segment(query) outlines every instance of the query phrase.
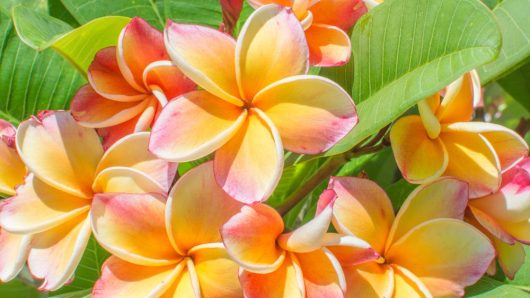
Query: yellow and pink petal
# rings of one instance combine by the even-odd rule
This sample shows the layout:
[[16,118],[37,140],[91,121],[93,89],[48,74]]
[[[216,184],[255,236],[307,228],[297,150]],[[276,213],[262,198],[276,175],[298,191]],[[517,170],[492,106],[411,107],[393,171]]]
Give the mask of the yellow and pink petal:
[[367,8],[362,0],[327,0],[316,2],[310,9],[313,15],[313,23],[325,24],[339,27],[346,32],[356,23],[359,18],[367,12]]
[[340,66],[348,63],[351,56],[351,43],[349,37],[344,31],[337,27],[323,24],[319,24],[313,23],[309,28],[305,30],[306,37],[309,49],[309,56],[310,64],[319,67],[331,67]]
[[20,158],[16,148],[16,128],[10,123],[4,120],[0,119],[0,193],[7,195],[14,195],[16,186],[23,183],[26,172],[26,167]]
[[381,265],[374,262],[366,263],[354,266],[346,266],[343,268],[347,284],[347,289],[344,297],[353,298],[357,297],[370,298],[393,297],[394,289],[394,273],[392,267],[385,264]]
[[14,279],[24,266],[29,252],[31,239],[31,235],[12,234],[3,229],[0,228],[0,281],[4,283]]

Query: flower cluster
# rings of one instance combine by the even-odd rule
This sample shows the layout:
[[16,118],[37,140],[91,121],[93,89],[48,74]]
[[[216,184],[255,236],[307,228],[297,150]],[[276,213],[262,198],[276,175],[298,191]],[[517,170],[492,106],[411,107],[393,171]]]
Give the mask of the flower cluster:
[[[34,279],[43,280],[39,290],[54,291],[71,281],[91,235],[110,254],[92,291],[94,297],[458,297],[487,272],[494,273],[497,258],[504,273],[512,278],[524,260],[523,245],[530,244],[530,162],[527,143],[513,131],[498,125],[471,121],[481,92],[477,73],[468,72],[445,89],[418,103],[419,115],[409,115],[395,121],[389,135],[396,162],[405,180],[418,185],[396,213],[385,191],[367,178],[333,177],[319,198],[315,217],[293,230],[286,230],[282,216],[266,202],[278,184],[284,168],[284,151],[310,155],[323,153],[343,139],[359,121],[354,103],[348,92],[328,78],[307,74],[310,66],[325,67],[343,65],[350,59],[351,47],[347,32],[367,9],[361,1],[248,0],[255,9],[241,29],[237,39],[213,28],[169,21],[162,33],[140,18],[133,18],[121,33],[116,46],[99,50],[88,70],[88,82],[72,99],[70,111],[44,111],[15,126],[0,120],[0,191],[9,197],[0,204],[0,281],[12,280],[26,264]],[[201,164],[178,176],[178,164],[201,159]]]

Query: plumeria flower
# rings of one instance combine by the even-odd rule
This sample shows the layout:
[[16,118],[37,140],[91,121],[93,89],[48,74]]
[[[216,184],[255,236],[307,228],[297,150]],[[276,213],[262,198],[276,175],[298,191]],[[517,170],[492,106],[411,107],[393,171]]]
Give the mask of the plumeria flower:
[[30,250],[27,258],[29,270],[35,278],[44,280],[39,290],[51,291],[59,288],[71,279],[78,264],[91,234],[89,217],[93,196],[98,193],[113,192],[143,193],[147,192],[166,193],[175,173],[176,165],[158,159],[147,150],[149,136],[147,132],[132,134],[117,142],[105,153],[95,130],[80,126],[67,111],[47,111],[20,124],[16,137],[16,145],[21,158],[30,172],[25,179],[25,183],[17,188],[16,195],[2,202],[0,213],[0,224],[2,229],[14,234],[31,236]]
[[166,197],[153,193],[131,195],[121,194],[98,194],[94,200],[91,218],[95,236],[102,246],[113,254],[103,265],[102,273],[93,290],[92,297],[242,297],[241,288],[237,277],[239,268],[228,256],[221,242],[219,231],[221,225],[240,209],[241,204],[228,196],[215,182],[212,162],[207,162],[189,171],[178,180],[172,189],[166,202]]
[[500,125],[482,122],[472,122],[474,103],[479,102],[481,96],[479,79],[476,71],[467,73],[446,88],[444,99],[440,102],[440,92],[418,103],[419,115],[406,116],[396,121],[391,130],[390,134],[391,144],[397,164],[404,178],[411,183],[419,184],[429,182],[441,176],[452,176],[469,183],[471,198],[481,197],[497,191],[501,183],[502,173],[510,168],[528,154],[528,147],[525,141],[515,132]]
[[242,207],[239,213],[235,215],[223,225],[221,232],[225,246],[229,254],[243,269],[240,273],[240,280],[245,297],[342,297],[346,286],[343,272],[337,260],[325,246],[330,245],[343,245],[358,251],[369,249],[369,244],[353,236],[341,236],[335,233],[327,233],[331,218],[333,203],[336,197],[333,191],[323,193],[315,218],[292,232],[284,233],[284,225],[281,216],[272,208],[264,204],[258,204]]
[[328,188],[335,190],[338,197],[333,208],[333,225],[340,234],[355,235],[369,243],[379,256],[374,260],[363,263],[353,258],[347,248],[332,251],[342,263],[347,283],[347,297],[393,297],[400,298],[423,297],[455,297],[463,296],[465,287],[473,284],[484,274],[495,254],[489,239],[472,226],[462,221],[467,203],[468,193],[468,185],[453,178],[443,178],[416,188],[405,201],[395,218],[391,203],[384,191],[375,183],[366,179],[347,177],[333,177]]
[[274,3],[291,8],[295,15],[301,23],[303,27],[309,48],[309,56],[311,65],[323,67],[338,66],[345,64],[349,61],[351,54],[351,43],[349,37],[346,33],[366,11],[366,7],[362,0],[247,0],[252,7],[257,8],[269,4]]
[[[469,211],[466,217],[468,221],[484,231],[484,233],[490,237],[496,249],[498,261],[506,276],[512,278],[524,262],[525,256],[523,245],[530,245],[530,158],[525,158],[514,167],[502,175],[502,185],[498,192],[481,198],[470,200],[468,204]],[[492,263],[492,272],[496,268],[495,263]]]
[[[15,144],[16,128],[9,122],[0,119],[0,193],[7,196],[11,196],[16,194],[15,188],[19,185],[24,183],[24,178],[26,174],[26,168],[19,156]],[[26,235],[19,235],[10,233],[0,227],[0,282],[7,282],[15,278],[22,268],[26,260],[31,237]]]
[[167,104],[154,124],[149,149],[160,158],[173,161],[189,161],[197,159],[216,151],[214,159],[215,178],[225,191],[240,202],[251,203],[266,200],[277,184],[283,168],[283,149],[306,154],[316,154],[327,150],[347,134],[358,121],[354,104],[349,94],[331,80],[317,76],[305,75],[308,69],[308,50],[303,31],[298,21],[292,12],[277,5],[268,5],[256,10],[249,18],[243,27],[237,42],[230,36],[213,29],[196,25],[178,24],[169,21],[164,33],[167,50],[176,65],[204,90],[190,92]]
[[150,128],[162,106],[179,95],[195,89],[195,84],[188,79],[170,62],[165,50],[162,33],[140,18],[135,16],[122,31],[118,41],[117,47],[104,48],[98,52],[88,70],[88,84],[80,88],[71,103],[71,111],[75,119],[84,126],[92,128],[100,128],[100,134],[105,138],[104,144],[106,148],[122,137],[133,132],[144,131]]

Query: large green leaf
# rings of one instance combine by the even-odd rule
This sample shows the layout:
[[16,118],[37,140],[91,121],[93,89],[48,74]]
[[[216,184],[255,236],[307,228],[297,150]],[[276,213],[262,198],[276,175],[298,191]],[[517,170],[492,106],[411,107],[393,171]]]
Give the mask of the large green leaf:
[[17,123],[40,110],[55,109],[67,109],[69,105],[69,100],[84,81],[81,75],[65,60],[50,49],[39,53],[22,43],[16,34],[12,21],[6,16],[0,14],[0,95],[0,117],[12,122]]
[[466,293],[465,297],[484,298],[526,298],[530,297],[530,294],[521,289],[489,277],[483,277],[474,285],[466,289]]
[[333,155],[347,151],[362,140],[378,131],[403,113],[421,99],[441,89],[464,73],[492,60],[498,53],[501,42],[500,33],[493,15],[489,9],[478,0],[389,0],[378,6],[361,18],[355,27],[352,36],[354,59],[354,79],[353,98],[358,103],[359,123],[344,139],[325,155]]
[[479,69],[479,73],[483,84],[509,73],[527,60],[530,55],[530,20],[529,16],[530,8],[530,0],[504,0],[495,7],[493,11],[499,23],[502,34],[502,47],[501,52],[496,60]]
[[518,102],[530,113],[530,63],[527,63],[518,69],[507,76],[499,80],[498,82],[507,93]]

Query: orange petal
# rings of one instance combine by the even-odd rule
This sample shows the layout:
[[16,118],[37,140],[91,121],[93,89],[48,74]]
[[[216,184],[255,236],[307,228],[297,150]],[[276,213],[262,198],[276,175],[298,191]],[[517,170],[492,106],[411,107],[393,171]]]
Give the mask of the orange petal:
[[218,297],[241,297],[243,293],[238,278],[239,267],[235,262],[230,259],[225,250],[221,242],[217,246],[203,247],[190,253],[194,264],[196,273],[199,283],[202,296],[215,298]]
[[132,264],[122,260],[114,256],[110,256],[103,265],[101,277],[96,282],[91,296],[95,298],[118,297],[154,297],[162,295],[174,282],[177,277],[184,269],[184,265],[180,262],[176,267],[175,265],[165,266],[144,266]]
[[462,296],[465,287],[473,284],[485,273],[494,257],[495,252],[488,238],[472,226],[459,220],[443,218],[427,221],[417,226],[392,245],[385,255],[387,261],[408,269],[423,282],[434,296]]
[[229,196],[219,187],[215,181],[212,162],[208,162],[200,165],[189,171],[179,179],[171,191],[167,204],[166,217],[168,231],[171,240],[176,249],[184,254],[190,249],[197,245],[221,241],[221,236],[219,230],[224,223],[240,210],[242,204],[234,200]]
[[[377,260],[380,256],[374,249],[370,247],[368,243],[353,236],[347,235],[335,235],[335,241],[329,241],[329,237],[325,237],[325,247],[330,250],[340,263],[342,266],[351,266]],[[329,236],[333,233],[329,233],[325,236]]]
[[445,95],[437,112],[437,116],[441,123],[465,122],[470,121],[473,117],[474,111],[474,107],[478,102],[481,95],[480,84],[477,73],[473,71],[465,74],[447,87]]
[[0,193],[7,195],[14,195],[16,186],[24,182],[24,177],[26,174],[26,169],[24,164],[20,158],[16,149],[15,141],[16,129],[12,124],[4,120],[0,119]]
[[452,131],[460,131],[472,133],[479,133],[488,141],[499,160],[502,172],[511,168],[525,157],[528,155],[528,146],[525,140],[514,131],[503,126],[491,123],[479,122],[468,122],[464,123],[454,123],[449,126]]
[[99,139],[95,131],[81,126],[75,122],[70,113],[62,111],[49,111],[41,114],[39,119],[31,118],[21,123],[17,135],[17,147],[22,158],[28,168],[41,180],[49,185],[76,196],[91,198],[92,193],[91,185],[95,175],[95,170],[103,152]]
[[182,71],[187,76],[199,86],[214,95],[238,106],[242,106],[235,74],[235,49],[236,45],[235,41],[232,37],[217,30],[197,25],[179,24],[169,21],[168,22],[164,31],[165,44],[169,55],[173,61]]
[[468,202],[468,185],[464,182],[451,178],[442,178],[433,182],[419,186],[410,194],[401,207],[396,217],[386,244],[387,248],[414,227],[429,220],[437,218],[448,218],[463,219],[465,210]]
[[165,103],[160,102],[163,105],[172,99],[182,94],[192,91],[196,89],[196,84],[188,78],[174,65],[169,61],[157,61],[148,65],[145,69],[143,74],[144,84],[146,86],[156,95],[161,95],[165,99]]
[[73,116],[82,126],[95,128],[104,127],[117,125],[132,119],[143,111],[147,106],[149,102],[148,100],[144,100],[128,102],[123,102],[107,99],[96,93],[93,88],[88,85],[85,85],[79,89],[72,100],[70,108]]
[[367,263],[355,266],[347,266],[343,267],[347,283],[347,289],[345,297],[352,298],[358,297],[369,298],[392,297],[394,290],[394,274],[391,266],[385,265],[380,265],[374,262],[369,262]]
[[307,253],[297,253],[296,256],[303,276],[305,287],[306,297],[310,298],[311,297],[343,297],[343,292],[346,288],[346,283],[343,271],[337,259],[328,251],[324,249],[320,249]]
[[193,261],[192,263],[188,258],[185,265],[188,266],[181,271],[173,283],[171,287],[161,298],[168,298],[187,297],[191,297],[200,298],[201,296],[200,288],[198,284],[197,276],[194,272]]
[[497,191],[501,182],[500,166],[499,161],[491,144],[480,134],[453,129],[451,125],[442,127],[442,132],[440,136],[448,153],[449,161],[444,175],[454,177],[469,183],[470,198],[474,198],[484,196]]
[[166,230],[164,217],[166,198],[153,194],[135,194],[113,193],[111,194],[97,194],[92,204],[91,219],[95,237],[102,246],[113,254],[124,260],[138,265],[155,266],[173,264],[180,260],[180,256],[175,251],[170,243]]
[[313,22],[323,24],[333,25],[347,31],[352,27],[361,16],[367,12],[366,6],[364,4],[362,0],[326,0],[324,1],[318,1],[315,5],[310,8],[313,15]]
[[285,261],[275,271],[265,274],[254,273],[249,271],[243,270],[240,274],[240,281],[245,297],[260,297],[295,298],[301,298],[305,297],[305,286],[301,270],[293,254],[289,254],[285,259]]
[[340,66],[346,64],[349,60],[352,52],[350,39],[346,33],[338,27],[327,25],[313,23],[305,32],[309,49],[310,64],[315,66],[322,67]]
[[17,275],[24,266],[29,252],[29,247],[31,240],[31,235],[26,235],[12,234],[3,229],[0,229],[0,281],[4,283],[9,281],[16,277]]
[[3,228],[10,232],[31,234],[41,232],[54,227],[72,219],[80,214],[86,213],[90,208],[90,202],[83,198],[76,197],[58,190],[37,179],[33,174],[29,174],[26,179],[26,183],[19,187],[16,195],[2,202],[2,208],[0,212],[0,222]]
[[522,244],[517,242],[512,245],[506,243],[497,239],[493,239],[494,246],[497,253],[499,264],[502,269],[504,273],[508,278],[513,279],[518,271],[525,262],[525,250]]
[[146,110],[141,113],[130,120],[114,126],[101,128],[97,129],[98,134],[101,136],[104,149],[107,149],[122,138],[132,133],[141,131],[145,131],[151,126],[152,118],[151,122],[147,122],[144,115],[148,115],[152,114],[154,115],[153,111],[152,100],[151,100]]
[[404,268],[393,264],[394,276],[394,292],[393,297],[396,298],[431,298],[433,297],[425,285],[415,275]]
[[124,77],[118,65],[116,49],[115,47],[109,47],[98,51],[89,67],[87,75],[91,87],[101,96],[107,99],[123,102],[132,102],[144,99],[147,95],[141,92],[143,89],[139,91],[132,87],[128,81]]
[[222,100],[205,91],[194,91],[166,104],[153,127],[149,148],[151,152],[164,159],[181,162],[194,160],[210,154],[228,141],[236,132],[246,117],[246,111]]
[[38,234],[34,234],[31,243],[31,250],[28,259],[28,267],[33,277],[44,280],[38,290],[47,291],[52,291],[60,288],[71,279],[77,266],[81,259],[91,234],[90,222],[86,213],[80,215],[73,219],[49,230]]
[[290,7],[292,4],[293,0],[248,0],[249,5],[255,9],[259,8],[261,6],[269,4],[278,4],[283,6]]
[[124,167],[110,167],[100,172],[94,181],[93,188],[95,193],[102,193],[119,192],[140,194],[145,193],[154,193],[165,194],[167,189],[151,177],[140,171],[132,168]]
[[270,84],[287,77],[306,73],[308,69],[308,58],[309,52],[303,29],[293,12],[276,5],[269,5],[256,10],[247,20],[240,33],[236,48],[236,71],[241,93],[246,100],[250,102],[257,93],[265,87]]
[[308,154],[316,154],[327,150],[345,136],[358,122],[355,106],[349,94],[331,80],[315,76],[305,75],[301,76],[294,76],[271,84],[257,94],[252,104],[267,115],[278,129],[285,148],[294,152]]
[[392,127],[390,134],[390,138],[393,152],[398,166],[405,179],[412,183],[425,183],[433,180],[441,176],[444,172],[447,166],[448,160],[447,151],[439,138],[435,139],[430,139],[427,134],[420,117],[415,115],[410,116],[406,116],[396,121]]
[[249,206],[243,206],[240,212],[235,215],[224,224],[221,229],[221,233],[223,241],[229,255],[246,270],[258,273],[269,273],[274,271],[281,265],[285,258],[285,252],[279,248],[276,242],[277,237],[281,234],[284,228],[282,219],[275,209],[263,204],[257,204]]
[[139,17],[134,17],[122,31],[118,40],[117,53],[118,64],[122,74],[130,85],[141,92],[146,90],[146,87],[143,83],[143,74],[144,70],[151,62],[168,59],[164,45],[163,36],[161,32]]
[[[470,203],[469,210],[476,222],[472,222],[477,228],[482,229],[484,233],[489,232],[495,237],[509,244],[514,244],[516,241],[515,237],[508,232],[500,225],[499,220],[494,218],[488,214],[477,208],[474,208]],[[472,202],[473,200],[469,201]]]
[[127,136],[114,143],[105,153],[98,165],[97,171],[99,172],[110,167],[124,167],[133,168],[142,172],[155,180],[163,187],[165,191],[168,191],[170,186],[174,179],[176,173],[177,165],[178,164],[159,159],[152,153],[148,149],[150,133],[146,132],[139,132]]
[[334,204],[333,211],[333,224],[339,233],[356,236],[369,243],[376,252],[382,253],[394,217],[394,213],[389,199],[384,191],[376,184],[370,180],[351,177],[331,177],[329,188],[336,192],[338,197]]
[[214,160],[214,170],[217,181],[225,191],[235,199],[244,203],[252,203],[266,201],[278,183],[283,167],[283,149],[280,137],[274,125],[263,112],[252,108],[245,122],[233,138],[216,152]]

